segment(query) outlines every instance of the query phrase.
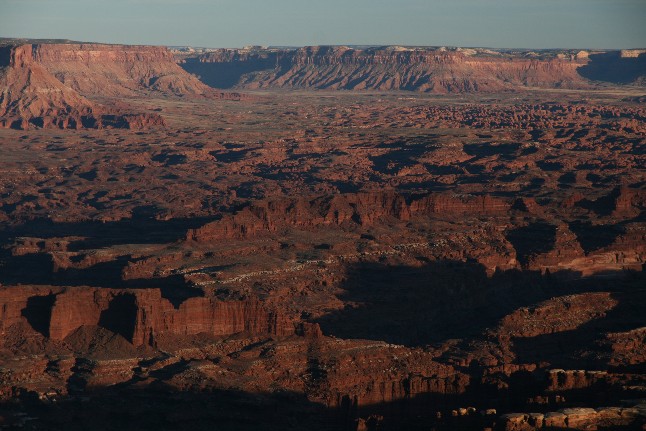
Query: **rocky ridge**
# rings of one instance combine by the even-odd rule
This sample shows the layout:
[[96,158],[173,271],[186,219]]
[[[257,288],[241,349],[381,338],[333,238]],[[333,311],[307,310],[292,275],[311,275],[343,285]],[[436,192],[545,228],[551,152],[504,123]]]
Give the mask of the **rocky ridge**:
[[435,94],[513,91],[531,87],[550,88],[588,88],[591,84],[577,73],[577,69],[587,64],[588,58],[585,52],[546,57],[517,54],[508,55],[492,51],[480,50],[387,47],[362,49],[339,46],[315,46],[291,50],[220,50],[182,59],[182,67],[202,77],[203,81],[215,86],[228,80],[234,87],[247,89],[266,88],[300,88],[389,91],[394,90],[409,90]]
[[159,115],[124,113],[114,109],[109,109],[99,103],[91,101],[71,88],[62,83],[41,64],[34,60],[34,53],[31,44],[17,47],[4,47],[0,49],[0,54],[3,58],[1,63],[4,67],[0,68],[0,84],[2,88],[0,95],[0,127],[24,129],[39,127],[68,129],[113,127],[118,128],[141,128],[164,125],[164,121]]
[[84,326],[92,327],[99,326],[122,336],[134,346],[156,345],[158,339],[171,336],[188,336],[202,333],[217,336],[223,336],[241,333],[283,336],[293,334],[295,327],[280,314],[266,311],[258,301],[221,301],[199,297],[188,299],[176,308],[166,299],[162,297],[159,289],[135,290],[118,290],[79,288],[35,287],[19,289],[15,288],[1,290],[0,294],[2,306],[0,333],[4,335],[14,325],[26,319],[40,333],[52,340],[62,341]]
[[122,101],[116,102],[108,99],[151,95],[155,94],[159,97],[203,97],[240,100],[239,94],[218,92],[203,84],[177,66],[168,50],[162,47],[132,46],[66,43],[68,44],[40,44],[0,45],[0,83],[3,89],[0,95],[0,127],[21,129],[34,128],[88,129],[93,128],[129,128],[138,129],[165,125],[163,118],[155,113],[133,113]]
[[133,96],[139,94],[156,93],[166,96],[216,96],[215,92],[192,76],[184,72],[175,62],[171,53],[165,47],[91,44],[40,44],[32,46],[32,61],[40,65],[66,86],[86,96],[121,97]]

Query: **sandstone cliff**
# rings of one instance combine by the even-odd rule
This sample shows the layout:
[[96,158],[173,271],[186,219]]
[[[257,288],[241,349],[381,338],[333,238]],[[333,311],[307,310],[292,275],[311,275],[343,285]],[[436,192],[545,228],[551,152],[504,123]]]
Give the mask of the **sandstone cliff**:
[[62,83],[84,95],[109,96],[119,97],[154,92],[166,95],[186,96],[205,95],[213,95],[213,91],[194,77],[181,69],[175,62],[172,55],[165,47],[89,44],[43,44],[33,46],[33,61],[41,65]]
[[387,91],[394,90],[409,90],[432,93],[461,93],[511,91],[526,87],[559,88],[586,88],[589,83],[576,72],[578,68],[587,64],[587,56],[563,55],[544,58],[533,56],[529,53],[509,55],[485,50],[454,50],[423,48],[407,49],[394,47],[362,49],[327,47],[307,47],[296,50],[249,51],[245,50],[220,50],[184,60],[182,67],[201,76],[204,82],[218,86],[235,85],[240,88],[302,88]]
[[35,330],[53,340],[63,340],[83,326],[99,326],[121,335],[135,346],[152,345],[160,337],[168,336],[206,334],[221,336],[239,333],[285,335],[293,334],[295,329],[293,324],[281,314],[264,309],[261,303],[255,300],[223,301],[202,297],[190,298],[176,308],[162,296],[158,289],[140,290],[122,290],[87,288],[26,287],[0,288],[0,334],[4,334],[13,326],[21,323],[28,323]]
[[33,127],[52,127],[65,129],[114,127],[119,128],[142,128],[163,125],[164,121],[160,116],[152,114],[142,114],[124,113],[114,109],[109,109],[98,103],[91,101],[60,81],[48,71],[46,67],[37,60],[37,48],[31,45],[0,47],[0,85],[2,89],[0,96],[0,127],[22,129]]
[[210,241],[220,239],[241,239],[250,238],[263,233],[273,232],[286,227],[303,229],[356,224],[363,226],[388,218],[405,221],[416,215],[444,214],[444,216],[489,215],[504,214],[512,206],[504,200],[487,196],[458,196],[439,194],[431,194],[413,199],[409,204],[402,194],[391,192],[366,192],[364,193],[353,193],[309,199],[284,199],[254,203],[231,215],[225,215],[222,219],[188,231],[187,239],[198,241]]
[[215,91],[179,67],[175,62],[171,53],[163,47],[87,44],[68,43],[64,44],[29,44],[0,46],[0,84],[2,88],[0,95],[0,127],[26,129],[32,127],[77,128],[129,128],[138,129],[165,124],[158,114],[127,113],[123,108],[116,109],[104,106],[105,98],[118,98],[155,95],[162,97],[204,97],[240,100],[241,95],[234,93],[223,93]]

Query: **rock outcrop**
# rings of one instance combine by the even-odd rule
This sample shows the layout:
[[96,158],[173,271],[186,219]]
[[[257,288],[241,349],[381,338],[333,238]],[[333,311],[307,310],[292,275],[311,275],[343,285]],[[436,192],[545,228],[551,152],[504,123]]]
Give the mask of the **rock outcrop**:
[[158,93],[163,95],[188,96],[214,96],[215,92],[194,77],[183,70],[176,64],[172,55],[166,47],[90,44],[39,44],[32,47],[32,59],[68,87],[86,96],[118,97],[131,96],[139,94]]
[[120,128],[137,129],[165,125],[162,117],[155,113],[132,113],[126,108],[105,107],[106,98],[123,98],[139,96],[178,97],[204,97],[220,99],[238,100],[244,96],[239,94],[219,92],[207,86],[178,66],[170,52],[164,47],[65,43],[67,44],[29,44],[0,46],[0,127],[20,129],[35,128],[86,129],[97,128]]
[[354,224],[362,226],[369,226],[380,220],[390,218],[401,221],[409,220],[413,216],[435,215],[454,216],[500,215],[509,210],[511,205],[503,199],[486,196],[468,196],[433,194],[412,198],[410,203],[400,194],[393,192],[366,192],[355,194],[351,193],[328,197],[309,199],[286,199],[253,203],[234,214],[226,215],[219,220],[188,232],[187,239],[197,241],[211,241],[221,239],[247,239],[259,234],[273,232],[286,227],[302,229],[310,229],[328,226],[342,226]]
[[264,309],[261,303],[255,300],[225,301],[202,297],[189,298],[176,308],[157,289],[137,290],[123,290],[84,288],[13,287],[0,289],[0,333],[4,334],[14,325],[27,322],[36,331],[53,340],[63,340],[83,326],[99,326],[122,336],[135,346],[152,345],[160,338],[168,336],[187,336],[201,334],[221,336],[239,333],[277,335],[289,335],[294,333],[295,327],[284,315]]
[[182,67],[201,76],[204,82],[217,86],[233,85],[242,88],[302,88],[387,91],[392,90],[409,90],[432,93],[465,93],[511,91],[526,87],[559,88],[586,88],[589,84],[577,72],[577,68],[587,64],[587,58],[573,54],[541,57],[527,53],[509,54],[487,50],[475,50],[389,47],[360,49],[338,46],[316,46],[292,50],[219,50],[183,60]]
[[38,60],[37,47],[30,45],[0,47],[0,66],[0,85],[2,89],[0,96],[0,127],[17,129],[42,128],[76,129],[87,128],[117,128],[140,129],[152,126],[164,126],[164,120],[157,114],[126,113],[113,109],[109,109],[99,103],[91,101],[58,79]]
[[507,431],[525,431],[559,429],[587,430],[600,429],[637,429],[646,422],[646,403],[642,403],[629,407],[572,408],[568,408],[546,413],[511,413],[502,416],[497,429]]

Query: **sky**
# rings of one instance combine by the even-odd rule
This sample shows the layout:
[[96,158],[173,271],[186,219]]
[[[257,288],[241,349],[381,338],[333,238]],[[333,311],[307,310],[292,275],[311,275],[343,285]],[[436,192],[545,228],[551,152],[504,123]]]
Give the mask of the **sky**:
[[520,48],[646,48],[646,0],[220,0],[0,0],[0,37],[57,38],[96,42],[207,47],[241,47],[247,45],[284,46],[326,45],[409,45]]

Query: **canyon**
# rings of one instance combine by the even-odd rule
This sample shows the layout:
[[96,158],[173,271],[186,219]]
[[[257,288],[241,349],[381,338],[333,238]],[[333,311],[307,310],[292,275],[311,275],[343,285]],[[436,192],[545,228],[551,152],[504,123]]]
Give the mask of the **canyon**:
[[7,40],[0,48],[0,308],[0,429],[46,430],[175,429],[449,430],[642,429],[646,424],[646,283],[646,110],[643,105],[643,52],[522,51],[474,49],[333,47],[218,49],[196,54],[157,47]]

